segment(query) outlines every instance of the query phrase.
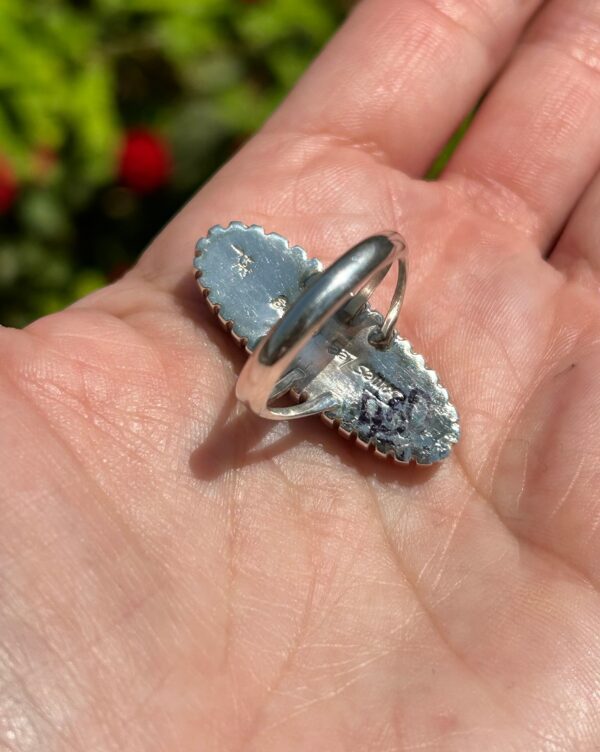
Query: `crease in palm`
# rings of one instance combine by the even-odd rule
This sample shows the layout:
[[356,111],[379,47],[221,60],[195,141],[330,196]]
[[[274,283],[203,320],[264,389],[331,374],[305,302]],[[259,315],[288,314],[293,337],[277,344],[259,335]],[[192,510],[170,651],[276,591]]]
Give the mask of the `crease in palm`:
[[[514,3],[369,0],[361,5],[279,112],[162,233],[124,280],[21,332],[0,330],[2,570],[0,740],[10,750],[374,750],[596,750],[600,744],[599,548],[600,305],[597,282],[600,88],[593,59],[600,32],[600,8],[584,0]],[[398,229],[409,241],[411,272],[399,327],[439,372],[460,412],[464,436],[450,459],[432,470],[387,466],[345,444],[315,420],[275,425],[255,419],[234,403],[232,391],[243,357],[214,325],[195,289],[191,265],[195,241],[209,226],[235,219],[262,224],[329,262],[363,236],[382,229]],[[494,77],[498,77],[452,160],[436,183],[420,180],[437,152]]]

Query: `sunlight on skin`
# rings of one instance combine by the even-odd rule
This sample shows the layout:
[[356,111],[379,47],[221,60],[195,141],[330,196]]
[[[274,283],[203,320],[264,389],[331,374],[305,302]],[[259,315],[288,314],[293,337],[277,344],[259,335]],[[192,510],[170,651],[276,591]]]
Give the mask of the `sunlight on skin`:
[[[170,224],[125,279],[22,331],[0,330],[2,513],[0,645],[0,748],[11,752],[117,750],[124,752],[317,750],[371,752],[419,750],[591,752],[600,746],[600,555],[600,304],[598,279],[599,189],[592,181],[600,163],[600,82],[591,53],[600,36],[600,9],[594,0],[552,0],[534,20],[440,182],[427,184],[417,179],[503,63],[539,3],[496,0],[369,0],[361,6],[275,117]],[[397,228],[409,240],[411,271],[399,328],[440,374],[460,412],[464,436],[450,459],[433,469],[393,467],[361,452],[314,419],[279,425],[259,420],[235,403],[232,392],[244,356],[212,321],[190,272],[194,243],[212,225],[234,219],[262,224],[328,263],[357,240],[377,230]],[[549,261],[544,260],[581,196],[579,204]]]

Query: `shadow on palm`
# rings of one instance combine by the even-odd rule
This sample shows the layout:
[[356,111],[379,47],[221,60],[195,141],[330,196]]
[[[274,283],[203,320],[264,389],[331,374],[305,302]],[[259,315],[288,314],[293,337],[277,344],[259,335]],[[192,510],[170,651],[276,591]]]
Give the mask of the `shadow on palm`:
[[[238,405],[233,391],[226,397],[205,441],[191,454],[190,467],[195,476],[202,480],[214,480],[231,471],[274,459],[300,444],[307,443],[340,460],[343,465],[366,477],[376,477],[381,483],[394,483],[399,487],[424,482],[435,473],[436,467],[398,466],[374,457],[371,448],[367,453],[352,442],[343,439],[316,418],[287,422],[284,427],[259,418]],[[217,347],[222,358],[231,362],[236,372],[240,371],[246,357],[227,332],[220,330],[216,319],[203,304],[195,281],[190,274],[185,276],[175,290],[174,297],[183,315],[190,318]]]
[[[12,735],[29,733],[20,748],[54,751],[115,748],[136,752],[183,750],[373,750],[589,752],[598,748],[600,501],[598,496],[600,329],[597,232],[600,95],[596,67],[600,7],[585,0],[453,3],[367,0],[267,128],[184,209],[123,281],[23,333],[2,331],[4,493],[2,635],[2,702]],[[192,279],[191,264],[195,241],[212,225],[236,219],[262,224],[328,263],[358,240],[386,227],[406,236],[413,262],[399,330],[439,373],[460,413],[464,436],[451,458],[432,470],[388,466],[355,448],[314,419],[276,426],[236,407],[231,391],[244,357],[212,319]],[[439,184],[417,181],[453,129],[496,75],[498,80]],[[523,45],[518,42],[527,22],[543,6]],[[548,263],[542,259],[565,225]]]

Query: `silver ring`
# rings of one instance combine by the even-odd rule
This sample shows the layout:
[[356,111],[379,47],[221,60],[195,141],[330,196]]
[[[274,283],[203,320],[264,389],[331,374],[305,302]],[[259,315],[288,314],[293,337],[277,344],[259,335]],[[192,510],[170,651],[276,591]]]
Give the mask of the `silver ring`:
[[305,402],[287,407],[269,407],[269,403],[288,390],[294,383],[294,362],[304,347],[332,316],[341,311],[351,320],[362,311],[375,290],[390,270],[394,262],[398,262],[398,277],[391,303],[379,332],[374,332],[370,340],[371,345],[380,348],[388,348],[393,339],[395,326],[403,300],[407,274],[406,245],[401,236],[394,232],[386,232],[366,239],[352,248],[314,279],[253,351],[241,372],[236,387],[236,397],[260,417],[274,420],[298,418],[320,413],[336,406],[339,400],[327,392]]

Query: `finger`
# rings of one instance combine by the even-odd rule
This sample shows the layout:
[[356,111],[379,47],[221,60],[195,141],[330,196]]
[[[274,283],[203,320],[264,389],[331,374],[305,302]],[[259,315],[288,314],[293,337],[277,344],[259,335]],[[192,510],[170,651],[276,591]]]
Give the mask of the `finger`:
[[357,9],[267,128],[327,137],[369,149],[403,170],[418,176],[425,171],[447,139],[475,103],[510,51],[525,24],[542,0],[368,0]]
[[599,0],[555,0],[536,19],[508,68],[492,91],[447,169],[444,179],[472,192],[474,199],[502,216],[511,213],[543,245],[547,245],[563,225],[581,193],[594,175],[600,162],[600,5]]
[[179,277],[189,269],[189,254],[202,229],[239,219],[277,230],[327,261],[375,229],[397,225],[398,204],[409,214],[410,198],[403,188],[386,189],[385,161],[421,174],[505,57],[518,34],[542,0],[367,0],[358,8],[271,121],[167,227],[138,264],[137,273],[160,284],[163,290],[176,285]]
[[549,260],[557,268],[563,271],[570,277],[596,290],[600,288],[600,173],[598,173],[576,209]]

